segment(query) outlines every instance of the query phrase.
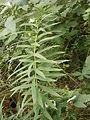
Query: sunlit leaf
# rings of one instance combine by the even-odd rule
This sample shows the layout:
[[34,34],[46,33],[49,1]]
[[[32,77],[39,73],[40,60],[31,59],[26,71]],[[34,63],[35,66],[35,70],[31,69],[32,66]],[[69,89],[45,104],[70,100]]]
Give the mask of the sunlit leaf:
[[32,70],[33,63],[32,62],[28,68],[28,77],[30,78],[31,75],[30,74]]
[[40,67],[37,69],[45,71],[62,71],[63,69],[54,68],[50,67]]
[[49,119],[49,120],[53,120],[51,116],[50,115],[47,110],[44,109],[43,113],[45,117]]
[[59,97],[61,96],[52,89],[54,88],[51,88],[43,86],[40,85],[41,89],[54,96]]
[[40,40],[39,43],[40,44],[44,43],[45,42],[50,41],[54,39],[59,37],[61,35],[56,35],[54,36],[45,38]]
[[45,32],[41,34],[38,36],[38,39],[42,39],[41,38],[46,36],[47,35],[52,35],[52,32]]
[[42,53],[47,51],[53,48],[61,47],[58,45],[52,45],[54,46],[50,46],[43,49],[38,52],[41,53]]
[[87,94],[79,94],[79,96],[77,96],[77,98],[74,103],[75,106],[81,108],[85,108],[87,106],[84,104],[90,101],[90,94],[85,95]]
[[37,88],[37,100],[39,104],[43,109],[44,106],[43,105],[42,96],[39,90]]
[[30,65],[28,64],[24,66],[14,72],[10,75],[8,79],[20,71],[28,67]]
[[40,54],[38,53],[35,54],[36,57],[41,59],[46,60],[46,58]]
[[44,78],[40,76],[37,76],[36,78],[41,81],[54,82],[58,80],[54,79],[48,77]]
[[43,72],[38,69],[36,69],[35,72],[40,76],[44,78],[46,78]]

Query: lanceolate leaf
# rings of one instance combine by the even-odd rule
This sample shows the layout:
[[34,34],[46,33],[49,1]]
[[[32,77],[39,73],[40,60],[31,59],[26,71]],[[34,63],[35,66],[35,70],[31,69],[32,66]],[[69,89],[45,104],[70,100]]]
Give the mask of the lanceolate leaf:
[[22,56],[13,57],[9,60],[12,61],[14,61],[12,60],[23,58],[28,57],[28,55],[20,55]]
[[52,118],[46,109],[44,109],[43,113],[45,117],[49,120],[54,120]]
[[38,39],[40,39],[48,35],[52,35],[52,32],[45,32],[41,34],[38,36]]
[[31,48],[31,46],[29,45],[17,45],[17,48]]
[[38,52],[41,53],[42,53],[47,51],[53,48],[61,47],[58,45],[52,45],[54,46],[50,46],[43,49]]
[[3,120],[4,120],[3,111],[2,112],[3,108],[3,104],[5,99],[5,96],[2,100],[1,102],[0,100],[0,119]]
[[57,81],[57,79],[53,79],[48,77],[44,78],[40,76],[37,76],[37,79],[41,81],[53,82]]
[[37,25],[32,23],[24,23],[20,25],[20,27],[25,26],[30,26],[33,27],[31,26],[37,27]]
[[31,63],[28,69],[28,76],[30,79],[31,74],[30,76],[32,69],[33,63]]
[[29,89],[31,86],[28,84],[25,83],[21,85],[13,88],[11,91],[13,91],[12,95],[13,95],[19,91],[21,92],[25,89],[23,88]]
[[46,14],[42,16],[42,20],[40,21],[42,21],[47,18],[51,17],[53,14],[54,13],[50,13],[48,14],[46,16]]
[[17,73],[26,68],[30,65],[28,64],[24,66],[14,72],[10,75],[8,79]]
[[49,58],[56,55],[60,55],[66,53],[62,51],[58,51],[60,52],[56,52],[49,54],[51,55],[47,55]]
[[53,73],[47,73],[46,77],[56,78],[65,76],[67,74],[56,72],[58,73],[51,72]]
[[90,94],[79,94],[77,97],[77,98],[74,103],[75,106],[81,108],[85,108],[87,106],[84,104],[90,101]]
[[54,23],[46,26],[43,28],[47,28],[52,27],[59,24],[60,22],[56,23]]
[[57,97],[59,97],[61,96],[52,89],[54,88],[51,88],[43,86],[40,85],[40,88],[50,94]]
[[38,53],[35,54],[36,57],[41,59],[46,60],[46,58],[40,54]]
[[38,69],[36,69],[35,72],[40,76],[43,78],[46,78],[43,72]]
[[24,79],[22,78],[26,79],[24,78],[28,79],[26,77],[28,76],[27,73],[23,75],[17,79],[11,84],[12,86],[18,82],[22,80]]
[[40,40],[39,43],[40,44],[41,44],[54,39],[59,37],[61,35],[56,35],[54,36],[45,38]]
[[27,70],[23,70],[25,71],[20,71],[22,72],[18,73],[17,77],[21,76],[27,73],[29,71]]
[[37,69],[44,71],[63,71],[63,69],[56,68],[50,67],[42,67],[44,66],[40,67]]
[[39,104],[43,109],[44,106],[43,105],[42,96],[39,90],[37,88],[37,100]]
[[60,64],[65,62],[69,62],[71,60],[58,60],[56,61]]
[[47,60],[36,60],[37,63],[46,63],[49,64],[47,63],[54,64],[58,64],[58,62],[53,60],[51,60],[45,59]]

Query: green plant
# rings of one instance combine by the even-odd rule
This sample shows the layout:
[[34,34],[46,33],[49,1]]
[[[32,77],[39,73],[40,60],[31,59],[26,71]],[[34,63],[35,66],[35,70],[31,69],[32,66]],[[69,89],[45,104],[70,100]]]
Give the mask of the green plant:
[[85,63],[83,67],[82,72],[80,72],[76,71],[73,75],[77,76],[78,77],[80,78],[78,79],[84,79],[85,78],[89,79],[90,77],[90,57],[89,55],[86,59]]
[[[6,82],[12,91],[12,95],[17,94],[20,96],[20,100],[18,100],[17,107],[17,113],[7,118],[9,120],[19,120],[17,119],[26,120],[36,120],[40,119],[45,120],[49,119],[50,120],[64,120],[66,119],[71,120],[76,120],[75,112],[73,107],[84,107],[86,102],[90,101],[89,96],[85,94],[83,95],[78,92],[82,92],[82,87],[76,90],[76,89],[71,90],[65,83],[65,87],[57,89],[56,82],[63,79],[64,80],[73,81],[78,86],[78,79],[76,82],[75,75],[80,77],[79,79],[86,77],[89,79],[89,55],[87,58],[86,52],[88,52],[88,40],[90,36],[88,35],[89,29],[87,31],[87,26],[89,26],[89,10],[88,1],[78,0],[74,0],[76,1],[70,0],[66,1],[66,0],[61,1],[57,0],[26,0],[16,0],[2,1],[0,2],[1,8],[1,13],[0,34],[0,42],[2,43],[0,46],[0,67],[3,68],[4,64],[6,69],[1,69],[2,73],[8,73],[6,74],[0,74],[5,76],[0,78],[3,83],[4,80],[6,85]],[[83,71],[77,73],[72,76],[73,71]],[[68,105],[69,101],[71,105]],[[68,63],[68,58],[70,60]],[[83,65],[85,61],[85,66]],[[66,65],[69,63],[71,65]],[[71,110],[74,112],[72,114]],[[72,96],[76,96],[75,98]]]
[[0,104],[0,119],[3,120],[4,120],[3,115],[2,109],[3,105],[2,105],[4,100],[5,99],[3,99]]
[[[18,24],[18,31],[16,31],[16,25],[14,21],[12,16],[8,17],[5,23],[5,27],[7,27],[3,30],[10,29],[10,31],[8,30],[9,34],[10,32],[13,34],[11,34],[9,40],[5,42],[12,45],[12,41],[13,39],[10,39],[12,35],[17,35],[17,36],[16,42],[14,39],[13,44],[15,43],[16,44],[16,48],[14,49],[21,51],[22,54],[17,54],[17,56],[11,58],[10,63],[14,60],[18,60],[20,62],[19,63],[15,69],[15,70],[9,77],[10,79],[13,75],[17,75],[15,78],[14,82],[12,84],[14,88],[12,89],[13,93],[13,94],[18,92],[19,91],[24,97],[22,101],[21,106],[18,112],[18,115],[22,116],[21,115],[26,108],[27,105],[31,106],[28,108],[31,109],[32,109],[31,115],[32,119],[35,119],[35,120],[39,118],[41,119],[45,117],[50,120],[52,120],[52,118],[49,114],[47,110],[45,105],[46,101],[51,107],[52,108],[56,109],[54,105],[51,103],[50,99],[54,99],[53,96],[60,97],[60,95],[55,91],[54,90],[54,86],[56,85],[52,84],[56,81],[57,76],[58,77],[66,76],[65,75],[62,68],[61,70],[59,67],[59,63],[60,64],[67,61],[68,60],[53,60],[53,56],[49,58],[48,51],[51,56],[50,51],[51,49],[55,48],[58,50],[59,46],[60,45],[49,45],[49,41],[51,44],[54,39],[54,42],[56,38],[59,38],[60,34],[56,35],[55,34],[52,30],[51,28],[56,25],[60,23],[59,22],[55,22],[57,16],[56,13],[57,12],[53,13],[52,9],[51,9],[53,6],[49,8],[43,8],[40,4],[39,8],[37,5],[32,11],[31,15],[27,16],[28,15],[23,15],[26,16],[22,18]],[[53,50],[54,55],[58,53],[62,53],[63,52],[59,51],[58,52]],[[27,21],[26,22],[22,21],[25,17],[27,17]],[[22,65],[23,66],[18,69],[18,68],[21,63]],[[16,36],[13,38],[15,39],[16,37]],[[13,25],[14,28],[12,28]],[[33,99],[33,104],[32,102]],[[37,15],[38,13],[38,17]],[[30,16],[30,20],[29,18]],[[10,28],[9,26],[10,24]],[[52,87],[53,85],[53,89]]]

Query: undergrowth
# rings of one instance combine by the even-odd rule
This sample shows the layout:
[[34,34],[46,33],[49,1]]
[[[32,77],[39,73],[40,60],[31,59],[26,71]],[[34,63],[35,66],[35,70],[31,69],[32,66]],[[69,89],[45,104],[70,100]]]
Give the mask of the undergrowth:
[[87,108],[90,100],[90,87],[89,89],[90,81],[89,83],[90,75],[90,48],[89,50],[90,42],[90,36],[89,34],[90,30],[89,25],[90,27],[90,1],[88,0],[85,1],[81,0],[50,0],[15,0],[11,0],[3,1],[5,0],[0,0],[0,99],[1,103],[0,108],[0,119],[3,120],[56,120],[78,120],[78,110]]

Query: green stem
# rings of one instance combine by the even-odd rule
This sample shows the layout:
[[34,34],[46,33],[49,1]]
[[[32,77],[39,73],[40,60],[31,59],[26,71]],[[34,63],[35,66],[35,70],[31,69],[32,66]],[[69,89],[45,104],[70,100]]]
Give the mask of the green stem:
[[34,41],[35,45],[34,43],[34,70],[35,72],[34,79],[37,87],[37,83],[36,74],[36,70],[37,66],[36,61],[36,55],[35,57],[36,51],[36,43],[38,36],[38,27],[37,25],[37,30],[36,37]]

